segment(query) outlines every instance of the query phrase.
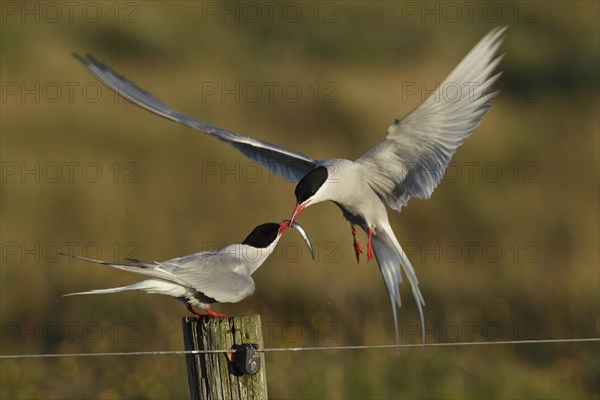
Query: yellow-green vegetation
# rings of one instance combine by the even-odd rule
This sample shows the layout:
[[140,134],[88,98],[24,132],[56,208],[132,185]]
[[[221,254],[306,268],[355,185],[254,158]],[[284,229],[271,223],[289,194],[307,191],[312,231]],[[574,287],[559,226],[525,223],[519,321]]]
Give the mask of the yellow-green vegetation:
[[[478,40],[496,25],[509,24],[500,83],[502,94],[480,126],[458,151],[446,177],[428,201],[413,199],[401,213],[391,213],[390,219],[416,270],[424,297],[428,343],[600,337],[599,298],[599,7],[597,2],[292,2],[288,3],[152,2],[3,2],[0,27],[1,105],[1,354],[182,350],[181,318],[189,313],[173,299],[140,293],[62,298],[64,293],[129,284],[138,276],[56,256],[58,251],[118,261],[128,257],[157,261],[241,241],[256,224],[289,218],[294,205],[293,184],[272,176],[223,143],[160,118],[123,101],[99,84],[70,54],[90,52],[175,108],[211,123],[304,152],[313,157],[357,157],[380,139],[394,118],[403,116],[424,99]],[[286,353],[270,353],[265,357],[271,398],[595,398],[599,395],[599,343],[427,348]],[[261,314],[266,347],[393,344],[393,320],[382,280],[375,263],[355,262],[350,232],[335,204],[322,204],[305,212],[300,220],[317,249],[315,264],[296,233],[286,234],[274,254],[255,274],[256,294],[238,305],[215,305],[217,311],[235,314]],[[17,360],[0,360],[0,398],[44,398],[185,398],[189,394],[184,356],[146,356]],[[408,286],[402,286],[401,342],[419,343],[419,316]]]

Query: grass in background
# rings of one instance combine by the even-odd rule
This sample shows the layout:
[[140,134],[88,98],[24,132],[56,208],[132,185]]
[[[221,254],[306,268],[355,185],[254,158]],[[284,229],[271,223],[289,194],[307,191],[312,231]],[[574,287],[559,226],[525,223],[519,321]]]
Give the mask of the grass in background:
[[[76,13],[72,22],[65,16],[55,23],[46,21],[39,2],[40,21],[5,11],[0,33],[2,86],[1,123],[2,190],[0,194],[2,247],[1,288],[2,354],[161,350],[182,348],[179,317],[187,312],[174,300],[138,293],[63,299],[63,293],[131,283],[137,276],[56,257],[56,248],[118,261],[130,255],[142,259],[161,260],[239,241],[257,224],[288,218],[294,204],[293,185],[256,167],[228,146],[152,115],[116,98],[102,87],[99,98],[92,90],[100,86],[69,54],[89,51],[169,104],[199,119],[301,151],[314,157],[357,157],[382,138],[389,123],[414,108],[486,32],[499,23],[511,25],[503,50],[508,53],[501,65],[503,95],[453,159],[453,167],[429,201],[412,200],[402,213],[390,213],[391,223],[415,266],[425,300],[428,342],[598,337],[600,330],[598,265],[598,5],[593,3],[543,2],[514,5],[502,4],[503,17],[495,24],[476,13],[472,24],[464,17],[454,24],[441,14],[440,22],[406,7],[423,3],[297,3],[305,17],[294,23],[278,18],[253,22],[206,14],[208,2],[127,2],[112,10],[111,3],[84,3],[101,7],[104,17],[92,24]],[[599,391],[599,344],[568,344],[419,350],[327,352],[267,355],[269,390],[272,398],[596,398]],[[257,293],[242,303],[215,307],[228,313],[261,313],[268,347],[393,343],[393,323],[383,283],[375,263],[355,263],[349,231],[337,207],[326,203],[303,214],[302,221],[317,249],[317,263],[311,263],[307,253],[296,254],[298,237],[286,235],[271,261],[256,272]],[[172,357],[0,361],[1,398],[182,398],[188,396],[184,358]],[[237,82],[266,89],[265,82],[300,86],[303,95],[295,102],[277,89],[271,102],[266,92],[255,102],[250,91],[233,96],[205,91],[222,84],[231,89]],[[399,315],[404,342],[418,342],[418,314],[407,287],[401,287],[404,303]],[[62,176],[53,183],[54,166],[58,165]]]

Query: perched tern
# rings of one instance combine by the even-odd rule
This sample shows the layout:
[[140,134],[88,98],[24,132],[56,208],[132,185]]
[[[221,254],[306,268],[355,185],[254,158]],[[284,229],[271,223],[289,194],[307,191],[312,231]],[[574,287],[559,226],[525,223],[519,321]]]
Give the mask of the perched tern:
[[299,152],[283,148],[267,142],[220,128],[192,118],[171,108],[91,56],[74,54],[96,77],[120,95],[141,107],[163,117],[211,135],[234,146],[249,158],[297,183],[295,193],[297,202],[291,220],[295,221],[305,208],[323,201],[333,201],[340,208],[352,231],[357,260],[362,250],[356,239],[355,224],[368,234],[367,259],[376,258],[385,283],[392,307],[397,342],[398,328],[396,306],[401,307],[399,287],[403,270],[411,284],[420,315],[423,341],[425,337],[423,309],[424,303],[413,267],[401,247],[389,223],[385,204],[399,212],[411,197],[429,198],[442,178],[449,162],[456,150],[478,125],[490,106],[490,102],[498,93],[492,86],[501,74],[493,72],[503,57],[495,55],[503,40],[506,27],[499,27],[492,30],[479,41],[435,91],[421,104],[403,118],[394,120],[382,141],[356,160],[335,158],[315,160]]
[[242,243],[232,244],[218,250],[197,253],[160,262],[143,262],[129,258],[130,264],[118,264],[77,256],[69,255],[78,259],[105,265],[151,277],[150,279],[122,287],[94,290],[68,294],[63,296],[91,294],[106,294],[132,290],[142,290],[148,293],[157,293],[171,296],[181,301],[197,319],[201,316],[192,308],[196,306],[203,309],[210,315],[216,317],[224,317],[228,315],[215,312],[209,306],[215,303],[234,303],[242,300],[254,293],[255,283],[251,276],[264,262],[273,251],[282,235],[290,226],[300,231],[314,259],[312,246],[308,237],[299,224],[286,220],[279,224],[267,223],[257,226]]

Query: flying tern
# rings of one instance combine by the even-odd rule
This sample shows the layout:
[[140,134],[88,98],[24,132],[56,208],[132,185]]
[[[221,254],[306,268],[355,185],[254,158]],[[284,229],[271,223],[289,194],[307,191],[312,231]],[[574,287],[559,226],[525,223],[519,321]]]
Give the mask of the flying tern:
[[272,253],[282,235],[290,226],[300,231],[314,259],[312,246],[308,237],[299,224],[287,220],[280,223],[267,223],[257,226],[242,243],[232,244],[218,250],[201,252],[160,262],[144,262],[129,258],[130,264],[120,264],[71,255],[77,259],[109,266],[151,277],[149,279],[123,287],[94,290],[68,294],[63,296],[94,294],[105,294],[136,290],[172,296],[181,301],[197,319],[201,316],[192,308],[195,306],[205,310],[210,315],[216,317],[224,317],[228,315],[215,312],[209,306],[215,303],[234,303],[242,300],[254,293],[255,283],[251,276]]
[[163,117],[208,134],[232,145],[249,158],[291,181],[298,182],[295,192],[297,202],[291,220],[295,221],[305,208],[323,201],[333,201],[341,210],[351,229],[355,253],[358,260],[362,250],[356,239],[356,224],[367,233],[367,259],[375,257],[385,282],[392,308],[396,337],[398,342],[398,327],[396,306],[401,307],[399,285],[402,281],[402,270],[409,280],[420,315],[423,342],[425,337],[423,309],[425,303],[418,286],[418,281],[413,268],[390,226],[385,205],[399,212],[411,197],[425,199],[429,197],[442,178],[449,162],[457,149],[480,123],[498,92],[493,86],[502,73],[493,73],[503,56],[495,55],[504,38],[505,27],[497,27],[485,35],[425,101],[401,119],[395,119],[380,142],[356,160],[336,158],[316,160],[302,153],[211,125],[178,112],[89,55],[72,54],[80,61],[101,81],[120,95],[141,107]]

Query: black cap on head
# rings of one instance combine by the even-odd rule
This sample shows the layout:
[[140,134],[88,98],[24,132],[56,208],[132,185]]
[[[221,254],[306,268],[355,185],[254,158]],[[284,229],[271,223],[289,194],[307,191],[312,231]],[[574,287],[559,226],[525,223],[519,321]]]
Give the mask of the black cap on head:
[[319,166],[304,176],[298,183],[295,189],[295,193],[298,204],[303,203],[303,202],[313,196],[328,178],[328,173],[326,168],[322,166]]
[[265,248],[272,244],[277,237],[280,225],[276,223],[266,223],[256,227],[246,238],[242,243],[242,244],[251,246],[257,248]]

